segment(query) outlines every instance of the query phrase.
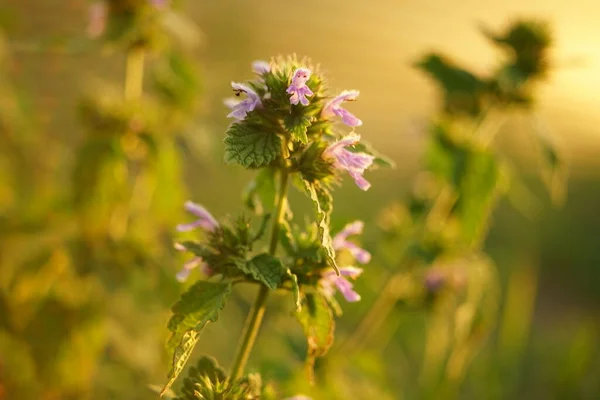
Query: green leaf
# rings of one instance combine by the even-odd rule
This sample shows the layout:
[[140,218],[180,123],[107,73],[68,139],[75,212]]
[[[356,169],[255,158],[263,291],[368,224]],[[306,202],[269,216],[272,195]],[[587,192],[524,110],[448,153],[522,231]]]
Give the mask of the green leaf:
[[265,132],[261,126],[254,123],[244,122],[233,123],[228,129],[224,141],[226,145],[225,154],[225,161],[228,163],[236,162],[246,168],[256,168],[267,165],[277,158],[281,153],[281,138],[272,132]]
[[268,288],[273,290],[277,288],[281,283],[282,278],[285,273],[285,270],[280,259],[269,254],[265,253],[256,256],[246,263],[244,264],[238,264],[238,266],[244,273],[252,275],[257,280],[265,284]]
[[415,66],[427,74],[442,90],[444,97],[445,107],[445,111],[452,114],[459,113],[465,113],[472,116],[476,116],[481,112],[482,104],[482,96],[487,89],[486,83],[472,73],[455,65],[450,59],[438,54],[433,53],[425,55]]
[[312,116],[307,116],[302,114],[296,115],[292,114],[284,118],[284,125],[286,129],[291,135],[292,139],[295,141],[301,142],[303,144],[307,144],[308,140],[307,131],[314,119]]
[[302,326],[307,339],[308,347],[307,362],[309,366],[314,365],[315,358],[325,355],[333,343],[335,323],[333,313],[325,297],[320,293],[307,293],[303,295],[301,311],[296,314],[296,317]]
[[542,167],[541,172],[543,181],[549,191],[553,204],[558,205],[564,202],[565,193],[566,191],[567,169],[559,151],[544,129],[536,129],[537,135],[535,135],[540,150],[542,161]]
[[259,171],[254,180],[252,180],[246,188],[243,194],[243,200],[246,206],[259,215],[263,213],[265,209],[271,207],[275,202],[276,193],[275,178],[275,168],[264,168]]
[[468,246],[476,244],[481,240],[494,204],[501,177],[501,170],[494,154],[469,142],[460,142],[450,136],[449,132],[443,126],[436,126],[434,133],[433,140],[427,154],[427,163],[430,170],[441,179],[451,186],[457,197],[452,214],[458,218],[462,238]]
[[307,181],[304,181],[306,190],[313,203],[316,214],[316,222],[318,230],[318,234],[320,245],[324,251],[328,265],[335,269],[336,273],[339,273],[339,269],[336,263],[335,256],[335,251],[333,247],[330,231],[330,221],[333,204],[333,198],[327,189],[317,182],[311,183]]
[[167,346],[169,351],[173,353],[173,361],[172,368],[169,374],[169,380],[163,389],[162,393],[166,392],[174,382],[183,369],[199,337],[199,333],[208,322],[215,322],[218,318],[219,312],[224,306],[231,292],[231,283],[221,283],[198,281],[185,292],[177,303],[172,307],[173,315],[168,323],[168,328],[172,333]]

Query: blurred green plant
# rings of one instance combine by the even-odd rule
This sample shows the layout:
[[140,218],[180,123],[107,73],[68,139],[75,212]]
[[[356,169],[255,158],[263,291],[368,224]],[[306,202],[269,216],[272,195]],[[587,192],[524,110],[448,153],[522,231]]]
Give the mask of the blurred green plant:
[[[8,45],[2,44],[0,91],[0,163],[7,166],[7,175],[1,174],[0,234],[2,283],[0,295],[0,381],[11,398],[68,398],[113,397],[146,398],[148,393],[139,393],[139,382],[127,389],[110,384],[116,370],[123,381],[135,381],[140,374],[149,376],[161,370],[162,346],[158,341],[160,334],[151,328],[160,326],[161,314],[156,312],[175,296],[177,288],[166,267],[171,256],[168,221],[184,197],[177,139],[197,110],[198,74],[189,57],[190,45],[198,42],[199,32],[185,16],[166,3],[139,1],[110,1],[93,4],[90,24],[97,24],[82,47],[80,39],[44,42],[26,49],[44,52],[56,51],[58,45],[67,50],[95,52],[103,45],[113,52],[124,50],[126,54],[126,74],[123,89],[99,82],[81,102],[80,113],[87,133],[76,153],[71,190],[61,190],[67,185],[46,164],[60,157],[61,143],[34,140],[34,119],[26,123],[25,110],[14,90],[8,86]],[[150,67],[148,84],[144,85],[146,65]],[[140,310],[155,310],[140,319]],[[144,86],[152,90],[144,95]]]
[[[434,118],[429,128],[429,142],[424,157],[424,171],[418,175],[414,189],[405,204],[395,204],[381,215],[381,225],[384,234],[380,250],[391,268],[379,295],[359,325],[339,347],[335,348],[327,368],[341,368],[338,359],[345,360],[354,353],[356,358],[377,342],[380,349],[388,342],[381,343],[382,332],[388,331],[387,325],[398,319],[397,310],[423,310],[425,319],[423,352],[420,373],[411,375],[418,379],[419,385],[404,389],[405,394],[425,398],[455,398],[460,392],[460,387],[470,363],[496,325],[500,302],[499,278],[493,262],[482,249],[495,206],[500,198],[510,190],[510,182],[518,178],[508,160],[494,145],[494,139],[506,117],[514,112],[531,111],[535,106],[535,91],[540,82],[547,76],[551,65],[548,56],[551,40],[550,28],[543,21],[515,21],[499,34],[484,28],[485,36],[503,53],[502,63],[488,76],[481,76],[455,64],[449,57],[434,53],[426,55],[414,65],[434,81],[440,90],[442,101],[439,114]],[[532,133],[538,139],[545,165],[544,174],[565,177],[561,159],[547,137]],[[330,385],[339,386],[335,380],[330,380]],[[351,373],[352,367],[344,367]]]

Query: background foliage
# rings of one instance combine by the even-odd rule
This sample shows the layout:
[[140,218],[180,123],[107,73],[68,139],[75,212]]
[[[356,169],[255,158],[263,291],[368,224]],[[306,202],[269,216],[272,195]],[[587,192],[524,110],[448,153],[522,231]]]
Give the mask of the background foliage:
[[[500,65],[502,54],[494,52],[476,28],[475,19],[496,31],[514,14],[550,16],[557,41],[551,58],[558,64],[539,91],[536,114],[514,113],[499,127],[498,144],[521,179],[498,205],[484,248],[497,266],[499,302],[483,314],[492,320],[493,329],[476,347],[457,388],[429,371],[436,362],[427,344],[437,340],[425,335],[434,315],[445,316],[443,303],[428,311],[405,302],[396,303],[392,318],[371,336],[365,349],[354,353],[340,369],[334,356],[317,362],[317,379],[323,386],[314,398],[417,398],[456,395],[463,398],[597,398],[600,389],[596,378],[600,372],[598,270],[600,225],[596,217],[599,197],[597,107],[598,80],[594,72],[600,57],[590,40],[600,9],[592,2],[580,2],[565,14],[561,2],[477,4],[433,7],[429,2],[383,3],[378,9],[357,0],[344,8],[308,1],[302,13],[285,3],[270,1],[256,4],[227,1],[185,5],[186,14],[201,27],[201,34],[182,33],[166,45],[157,37],[155,51],[146,57],[144,100],[135,106],[122,101],[125,58],[123,42],[100,45],[85,38],[89,2],[10,1],[1,5],[0,84],[0,399],[154,398],[153,386],[164,382],[169,363],[164,349],[169,308],[184,290],[174,277],[183,259],[171,248],[175,224],[183,220],[182,202],[191,197],[220,215],[238,208],[241,193],[250,175],[223,164],[223,133],[227,124],[222,98],[230,96],[229,80],[248,74],[250,61],[293,51],[311,56],[336,78],[333,88],[355,87],[363,92],[353,111],[363,119],[369,140],[396,161],[397,169],[368,174],[374,187],[365,195],[349,185],[339,190],[332,222],[336,229],[356,217],[366,221],[365,247],[373,253],[373,261],[356,286],[364,300],[348,307],[337,323],[337,338],[342,342],[353,332],[396,265],[397,243],[381,240],[402,218],[402,211],[386,208],[412,191],[415,178],[426,147],[426,125],[439,108],[436,88],[413,66],[427,51],[438,50],[483,75]],[[263,372],[263,381],[278,380],[283,394],[310,393],[302,367],[306,348],[301,329],[289,315],[292,304],[273,299],[249,370]],[[228,366],[253,292],[234,294],[218,325],[206,327],[195,354],[211,353]],[[551,190],[556,200],[566,199],[561,208],[551,205],[544,186],[539,183],[540,162],[529,134],[534,127],[556,143],[571,165],[566,198]],[[297,200],[308,214],[312,206],[298,195]],[[447,324],[442,317],[432,323]]]

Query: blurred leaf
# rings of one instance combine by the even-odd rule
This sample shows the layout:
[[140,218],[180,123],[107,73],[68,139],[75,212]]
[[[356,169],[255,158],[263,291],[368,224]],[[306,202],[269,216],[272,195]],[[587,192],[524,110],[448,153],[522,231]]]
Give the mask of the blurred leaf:
[[472,116],[476,116],[481,112],[482,100],[482,96],[486,91],[486,83],[470,72],[462,68],[456,66],[448,59],[436,53],[426,55],[422,60],[416,63],[416,67],[424,72],[437,83],[439,87],[443,90],[445,105],[445,111],[451,114],[459,114],[464,113]]
[[335,323],[332,310],[329,306],[326,298],[320,293],[305,293],[302,302],[302,308],[300,312],[296,313],[296,317],[302,326],[307,340],[308,346],[307,363],[310,369],[314,364],[315,358],[325,355],[333,343]]
[[198,281],[185,292],[177,303],[172,307],[173,315],[169,321],[168,328],[172,333],[168,343],[168,348],[173,354],[173,364],[169,376],[169,380],[163,389],[163,393],[169,389],[183,369],[199,337],[199,333],[208,322],[214,322],[218,319],[219,313],[224,306],[231,292],[231,283],[221,283]]
[[281,138],[272,132],[264,132],[263,127],[257,124],[245,122],[232,123],[228,128],[224,142],[226,146],[225,151],[225,161],[228,163],[236,162],[246,168],[257,168],[267,165],[280,155],[281,151]]
[[426,162],[430,170],[453,188],[457,197],[452,213],[459,221],[462,237],[467,245],[478,243],[489,218],[499,183],[500,175],[500,168],[494,154],[469,142],[461,141],[451,137],[448,129],[438,124],[434,129],[433,136],[426,158]]
[[243,195],[243,200],[245,205],[257,214],[259,215],[265,212],[266,207],[272,207],[275,203],[276,192],[275,183],[275,168],[263,168],[258,171],[256,176],[248,185],[245,189]]
[[321,246],[324,252],[329,266],[335,269],[336,273],[340,273],[336,262],[334,249],[330,232],[330,222],[333,205],[333,199],[329,191],[318,182],[309,183],[308,181],[304,181],[306,190],[313,203],[316,215],[316,222],[318,230],[318,235]]

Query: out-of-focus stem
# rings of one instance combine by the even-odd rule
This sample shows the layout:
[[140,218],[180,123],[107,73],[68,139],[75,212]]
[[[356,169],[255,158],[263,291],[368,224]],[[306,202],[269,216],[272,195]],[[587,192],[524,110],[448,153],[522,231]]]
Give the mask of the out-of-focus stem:
[[144,47],[140,46],[133,46],[128,50],[126,62],[126,68],[124,96],[126,100],[137,100],[141,97],[143,90],[144,67],[145,53]]

